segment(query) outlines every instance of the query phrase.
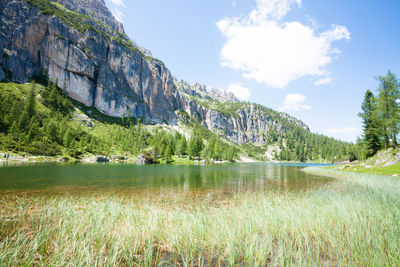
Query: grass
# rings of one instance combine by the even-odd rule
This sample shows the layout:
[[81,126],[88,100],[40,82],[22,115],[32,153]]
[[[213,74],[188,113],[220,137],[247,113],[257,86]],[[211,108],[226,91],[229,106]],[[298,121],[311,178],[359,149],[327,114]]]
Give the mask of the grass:
[[158,192],[100,193],[44,195],[3,195],[0,199],[0,265],[100,265],[145,266],[162,265],[201,266],[207,265],[284,266],[292,265],[301,266],[400,266],[400,180],[392,177],[376,176],[329,170],[311,169],[312,172],[341,178],[327,186],[314,191],[285,193],[273,191],[228,195],[218,191],[208,192],[177,193],[168,191]]
[[346,164],[338,167],[339,168],[348,171],[380,175],[393,176],[400,176],[400,164],[398,160],[400,156],[400,148],[398,147],[394,149],[392,148],[382,150],[377,152],[374,156],[360,162],[350,164]]
[[396,163],[396,164],[388,166],[378,166],[368,167],[370,168],[363,166],[356,166],[347,168],[345,169],[351,171],[355,172],[373,174],[379,175],[394,176],[400,176],[400,163]]

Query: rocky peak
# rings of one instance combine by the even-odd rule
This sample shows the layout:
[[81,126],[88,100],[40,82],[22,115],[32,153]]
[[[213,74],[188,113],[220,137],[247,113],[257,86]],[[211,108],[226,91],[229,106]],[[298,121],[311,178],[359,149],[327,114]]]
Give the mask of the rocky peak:
[[209,100],[221,102],[237,102],[239,101],[235,96],[234,94],[225,90],[213,88],[209,89],[206,85],[195,82],[194,85],[191,85],[187,82],[183,80],[182,79],[179,83],[175,78],[175,83],[177,87],[178,91],[182,92],[187,95],[207,100]]
[[97,20],[99,20],[110,26],[115,31],[122,33],[124,33],[123,24],[117,21],[114,17],[105,4],[104,0],[78,0],[80,1],[74,0],[58,0],[54,2],[60,3],[68,9],[82,14],[90,16]]
[[223,101],[234,102],[238,102],[239,100],[233,93],[229,92],[229,91],[212,88],[210,92],[210,95],[215,98],[219,100],[225,102]]
[[0,80],[7,79],[15,82],[24,83],[38,75],[46,75],[51,80],[57,82],[59,87],[64,87],[70,97],[90,107],[94,107],[106,115],[117,117],[129,116],[143,119],[148,122],[178,124],[179,116],[184,111],[201,125],[236,143],[249,143],[266,144],[272,130],[285,132],[287,123],[308,129],[303,123],[285,114],[270,110],[260,105],[241,102],[231,93],[225,90],[211,89],[200,83],[190,84],[173,78],[167,67],[160,61],[152,57],[150,52],[140,47],[126,36],[121,23],[116,20],[106,6],[103,0],[0,0]]

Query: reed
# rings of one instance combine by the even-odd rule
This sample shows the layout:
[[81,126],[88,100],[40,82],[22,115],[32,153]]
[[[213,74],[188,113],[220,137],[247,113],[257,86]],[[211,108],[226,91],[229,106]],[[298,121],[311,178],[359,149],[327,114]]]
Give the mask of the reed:
[[177,194],[167,191],[158,194],[116,194],[108,192],[84,194],[31,195],[4,195],[0,197],[0,265],[56,265],[142,266],[167,265],[196,266],[230,266],[234,265],[257,266],[273,265],[320,266],[400,266],[400,180],[396,178],[309,168],[309,171],[336,177],[335,181],[319,189],[305,192],[281,192],[277,191],[251,192],[229,195],[221,193]]

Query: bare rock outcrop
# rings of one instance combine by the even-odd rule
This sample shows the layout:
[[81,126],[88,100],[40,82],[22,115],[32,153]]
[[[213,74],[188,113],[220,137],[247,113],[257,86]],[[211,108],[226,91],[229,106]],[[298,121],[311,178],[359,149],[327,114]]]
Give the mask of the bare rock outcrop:
[[90,107],[94,107],[104,114],[115,117],[129,116],[139,118],[145,121],[158,123],[165,122],[174,125],[179,121],[178,110],[183,111],[206,128],[236,143],[245,143],[266,144],[274,131],[286,131],[287,127],[282,124],[282,120],[308,130],[306,125],[284,113],[272,112],[260,105],[241,102],[231,93],[223,90],[212,89],[208,90],[206,86],[199,83],[191,85],[183,81],[177,82],[163,62],[152,57],[151,53],[128,38],[124,31],[122,24],[115,19],[102,0],[0,0],[0,81],[6,79],[20,83],[27,82],[36,76],[44,75],[53,81],[57,81],[59,87],[64,88],[68,96]]

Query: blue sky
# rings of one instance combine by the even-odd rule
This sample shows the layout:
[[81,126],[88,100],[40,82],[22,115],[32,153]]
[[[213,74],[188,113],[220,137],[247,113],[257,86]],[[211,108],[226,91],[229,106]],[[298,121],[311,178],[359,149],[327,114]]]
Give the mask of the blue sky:
[[400,77],[400,1],[390,0],[381,1],[371,0],[215,0],[190,1],[186,0],[106,0],[108,6],[115,16],[122,20],[127,34],[137,43],[152,51],[154,57],[162,59],[176,77],[192,83],[197,81],[209,86],[234,91],[240,98],[259,103],[274,109],[286,112],[304,121],[312,131],[348,141],[355,141],[362,129],[358,114],[363,96],[367,89],[375,91],[377,87],[376,77],[384,74],[390,69]]

